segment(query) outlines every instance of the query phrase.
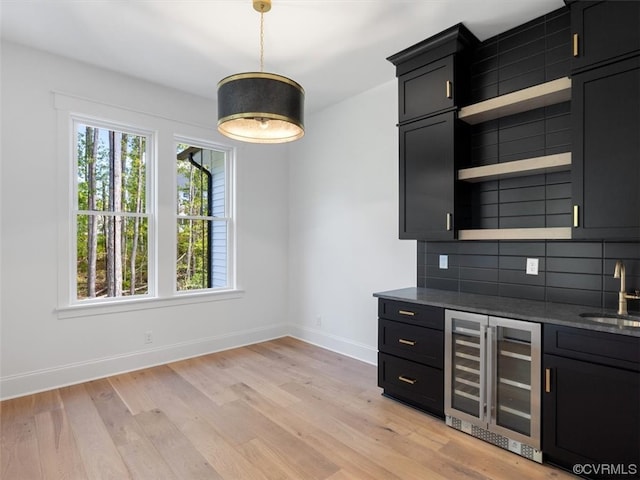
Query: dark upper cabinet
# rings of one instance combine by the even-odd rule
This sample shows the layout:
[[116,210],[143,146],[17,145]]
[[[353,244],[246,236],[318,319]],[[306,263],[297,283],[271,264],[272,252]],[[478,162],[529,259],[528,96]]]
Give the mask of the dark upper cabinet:
[[398,120],[400,124],[450,110],[455,110],[457,106],[465,103],[469,89],[469,68],[468,53],[479,41],[463,24],[458,24],[438,34],[386,58],[396,66],[396,75],[398,79]]
[[398,77],[398,96],[399,122],[402,123],[455,107],[454,90],[454,56],[449,56],[407,73]]
[[576,72],[583,69],[600,65],[606,62],[615,61],[640,52],[640,2],[633,0],[631,1],[576,1],[570,4],[573,41],[573,56],[572,69]]
[[629,59],[574,75],[572,79],[573,162],[572,173],[573,201],[577,208],[577,228],[573,229],[573,238],[631,239],[640,238],[640,55]]
[[455,143],[456,133],[462,126],[458,125],[454,112],[449,112],[399,126],[400,142],[400,166],[399,170],[400,180],[400,201],[399,205],[400,231],[399,235],[401,239],[442,240],[454,239],[456,229],[462,225],[455,209],[460,209],[464,203],[462,199],[464,185],[459,185],[455,182],[456,152],[464,142]]
[[457,124],[456,115],[457,106],[463,101],[469,89],[465,83],[469,78],[466,51],[479,42],[461,23],[387,58],[395,65],[398,79],[399,132],[400,216],[399,237],[403,239],[446,240],[455,238],[455,229],[463,225],[453,211],[457,205],[458,193],[456,185],[456,156],[469,142],[459,135],[465,130]]

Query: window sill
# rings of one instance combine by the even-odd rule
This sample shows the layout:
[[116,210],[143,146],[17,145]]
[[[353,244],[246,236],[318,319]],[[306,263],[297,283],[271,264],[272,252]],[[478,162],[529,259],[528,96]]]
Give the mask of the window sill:
[[241,298],[245,295],[243,290],[223,290],[225,291],[205,292],[196,292],[178,293],[171,297],[157,298],[159,297],[135,298],[128,298],[102,302],[79,304],[55,309],[58,319],[65,319],[101,315],[106,315],[134,311],[171,307],[190,304],[203,303],[235,299]]

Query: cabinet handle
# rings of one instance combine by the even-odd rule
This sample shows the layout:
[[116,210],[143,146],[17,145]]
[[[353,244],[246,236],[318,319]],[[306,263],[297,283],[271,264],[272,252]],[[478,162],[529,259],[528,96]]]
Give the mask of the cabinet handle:
[[551,369],[547,368],[545,370],[545,392],[550,394],[551,390]]
[[446,82],[446,98],[451,99],[452,97],[452,82],[448,80]]
[[414,379],[400,375],[398,378],[400,381],[413,385],[417,383],[417,381],[418,380]]
[[451,230],[452,226],[452,215],[451,213],[447,213],[446,216],[446,230],[449,231]]
[[579,37],[578,33],[574,33],[573,36],[573,55],[574,57],[578,57],[579,55]]
[[405,345],[414,346],[416,345],[416,341],[410,340],[408,340],[400,338],[398,341],[400,343]]
[[573,208],[573,227],[575,228],[579,227],[579,207],[578,205],[574,205]]
[[398,313],[402,315],[411,316],[415,316],[415,312],[404,310],[399,310]]

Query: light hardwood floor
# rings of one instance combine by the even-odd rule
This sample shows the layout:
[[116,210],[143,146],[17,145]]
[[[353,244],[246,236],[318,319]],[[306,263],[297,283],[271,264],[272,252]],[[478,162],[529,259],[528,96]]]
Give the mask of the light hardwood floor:
[[447,427],[443,422],[381,396],[375,367],[291,338],[284,338],[6,401],[0,403],[1,425],[0,476],[3,480],[62,479],[231,479],[235,480],[296,479],[338,480],[361,479],[401,480],[566,479],[576,478],[562,471],[534,463]]

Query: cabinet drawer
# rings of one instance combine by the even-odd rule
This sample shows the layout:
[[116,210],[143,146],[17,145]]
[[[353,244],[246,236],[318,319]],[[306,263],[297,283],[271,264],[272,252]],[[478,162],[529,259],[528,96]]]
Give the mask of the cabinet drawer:
[[444,413],[444,379],[442,370],[405,360],[379,352],[378,357],[378,385],[385,390],[386,394],[442,417]]
[[390,320],[380,319],[379,322],[378,343],[378,347],[380,351],[410,360],[439,368],[443,368],[444,362],[444,335],[442,331]]
[[444,309],[437,307],[393,300],[379,299],[379,308],[378,313],[379,317],[392,320],[397,320],[402,322],[436,329],[440,330],[444,330]]
[[633,370],[640,371],[640,338],[603,332],[551,325],[544,325],[544,353],[582,360],[600,364]]

